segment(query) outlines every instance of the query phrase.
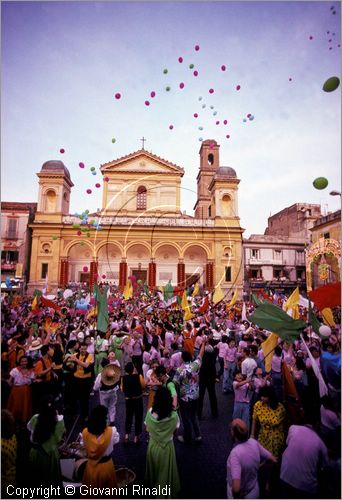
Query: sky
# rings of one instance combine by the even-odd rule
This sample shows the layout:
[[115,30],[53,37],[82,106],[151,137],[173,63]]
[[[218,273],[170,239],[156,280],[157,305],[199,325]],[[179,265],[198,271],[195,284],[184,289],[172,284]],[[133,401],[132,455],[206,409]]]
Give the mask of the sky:
[[[341,87],[333,92],[324,92],[321,87],[329,77],[340,76],[340,51],[341,19],[340,2],[260,2],[256,1],[180,2],[69,2],[2,2],[1,7],[1,60],[2,64],[1,125],[1,201],[35,202],[38,197],[38,173],[46,160],[62,160],[69,170],[74,186],[71,196],[70,213],[95,210],[102,205],[102,178],[99,168],[103,164],[141,149],[141,138],[146,137],[145,149],[184,168],[180,207],[192,216],[196,197],[200,139],[215,139],[220,146],[220,165],[234,168],[239,179],[239,214],[246,236],[264,233],[269,216],[295,203],[320,203],[324,213],[340,208],[340,197],[328,195],[331,190],[341,190]],[[313,188],[313,179],[323,176],[330,182],[325,190]],[[89,170],[95,166],[96,176]]]

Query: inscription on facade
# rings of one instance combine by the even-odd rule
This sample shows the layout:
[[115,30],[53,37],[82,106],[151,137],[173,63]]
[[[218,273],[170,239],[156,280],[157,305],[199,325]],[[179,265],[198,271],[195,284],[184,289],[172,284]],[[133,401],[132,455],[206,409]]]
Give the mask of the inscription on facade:
[[[125,225],[157,226],[194,227],[214,227],[214,220],[208,219],[196,219],[174,218],[164,218],[142,217],[137,218],[131,217],[91,217],[91,219],[95,220],[95,225],[99,224],[103,226],[110,225],[118,226]],[[63,224],[69,225],[81,223],[81,218],[74,216],[65,216],[63,219]]]

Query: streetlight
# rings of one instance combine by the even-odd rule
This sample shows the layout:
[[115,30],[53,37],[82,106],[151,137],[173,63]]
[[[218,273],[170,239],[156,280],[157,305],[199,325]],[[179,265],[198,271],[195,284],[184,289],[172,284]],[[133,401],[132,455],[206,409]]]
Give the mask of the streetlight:
[[333,191],[330,192],[329,195],[334,196],[341,196],[341,192],[333,190]]

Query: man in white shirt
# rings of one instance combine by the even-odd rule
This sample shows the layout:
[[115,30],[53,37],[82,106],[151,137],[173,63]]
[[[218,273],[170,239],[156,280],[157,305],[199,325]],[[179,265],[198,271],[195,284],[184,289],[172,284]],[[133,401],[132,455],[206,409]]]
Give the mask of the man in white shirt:
[[257,366],[257,364],[255,360],[250,357],[250,349],[246,346],[243,350],[243,356],[244,358],[241,364],[241,371],[244,376],[245,374],[248,379],[252,378],[254,371]]

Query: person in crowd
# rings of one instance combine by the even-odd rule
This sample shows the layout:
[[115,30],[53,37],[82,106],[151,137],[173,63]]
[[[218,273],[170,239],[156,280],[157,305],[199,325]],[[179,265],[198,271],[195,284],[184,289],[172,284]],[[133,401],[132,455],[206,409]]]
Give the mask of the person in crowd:
[[326,395],[321,398],[320,417],[320,429],[319,434],[329,450],[336,450],[337,448],[340,453],[341,437],[341,418],[340,413],[338,413],[332,399],[329,395]]
[[171,380],[167,373],[165,366],[161,365],[158,365],[155,370],[155,375],[157,379],[160,383],[161,384],[169,390],[172,398],[173,409],[177,411],[178,405],[178,397],[175,382]]
[[133,333],[132,342],[132,361],[137,370],[138,374],[143,374],[142,365],[143,367],[143,342],[141,334],[140,335],[141,327],[140,329],[139,325]]
[[191,323],[189,321],[186,325],[185,329],[183,331],[183,351],[187,352],[191,355],[190,356],[192,362],[194,355],[195,332]]
[[158,361],[154,360],[156,361],[151,361],[150,368],[146,371],[145,385],[148,391],[148,395],[147,410],[151,408],[153,405],[155,394],[158,388],[161,384],[158,379],[156,375],[156,370],[159,365]]
[[64,409],[72,414],[76,412],[74,398],[74,389],[73,385],[74,379],[74,374],[77,368],[77,365],[75,361],[71,361],[69,358],[76,355],[78,351],[79,347],[79,342],[76,340],[70,340],[67,345],[63,360],[63,376],[64,382],[63,387]]
[[179,384],[179,391],[180,395],[179,402],[184,435],[179,435],[178,440],[183,443],[191,443],[192,432],[193,430],[195,437],[195,442],[200,443],[202,439],[197,416],[197,407],[199,395],[199,371],[200,369],[205,346],[207,342],[202,342],[201,349],[198,357],[194,362],[189,351],[183,351],[182,354],[183,365],[177,369],[174,377],[174,381]]
[[32,383],[35,379],[35,375],[33,369],[29,367],[29,361],[27,356],[22,356],[17,367],[12,369],[10,372],[9,384],[11,387],[9,398],[7,404],[7,408],[12,414],[16,422],[19,426],[25,424],[25,425],[32,415]]
[[278,402],[274,389],[268,385],[260,388],[259,393],[260,399],[254,406],[251,436],[257,439],[260,443],[263,446],[272,453],[275,457],[279,458],[285,446],[285,419],[286,413],[283,404]]
[[145,477],[147,486],[152,487],[170,487],[170,493],[165,497],[170,498],[177,498],[180,490],[180,484],[173,438],[173,434],[179,425],[179,421],[177,413],[173,408],[173,404],[170,391],[165,386],[160,386],[157,391],[152,408],[147,412],[145,420],[146,429],[150,437],[148,445],[146,461],[146,472]]
[[217,377],[219,380],[222,376],[224,372],[224,361],[226,353],[228,346],[228,337],[225,335],[223,335],[221,340],[216,344],[216,346],[218,350],[218,354],[219,370],[217,373]]
[[[217,347],[214,347],[214,340],[210,339],[206,345],[203,353],[202,362],[199,373],[199,394],[197,412],[199,420],[202,418],[203,404],[206,389],[208,392],[209,400],[210,402],[211,414],[213,418],[218,418],[218,407],[216,393],[216,362],[218,351]],[[225,342],[224,345],[228,346]]]
[[272,358],[271,367],[271,373],[272,385],[279,401],[281,401],[283,396],[282,391],[282,349],[280,345],[277,345],[274,350],[274,353]]
[[126,408],[125,429],[124,444],[128,443],[134,417],[135,427],[135,434],[134,441],[135,445],[139,444],[142,431],[143,411],[143,391],[145,387],[145,383],[142,375],[139,375],[132,362],[126,363],[125,370],[126,374],[122,377],[121,384],[121,389],[125,396]]
[[314,414],[306,415],[305,421],[305,425],[294,425],[290,426],[286,442],[287,446],[282,457],[280,475],[283,498],[323,498],[319,496],[319,473],[328,462],[328,454],[326,446],[316,431],[317,427],[317,422]]
[[[85,448],[88,458],[82,480],[84,485],[94,488],[116,488],[117,484],[115,468],[112,458],[113,449],[114,445],[118,443],[120,438],[115,426],[107,426],[107,420],[108,412],[106,407],[102,405],[98,405],[92,411],[89,418],[87,427],[82,432],[82,442]],[[99,498],[103,498],[102,494]]]
[[7,491],[8,486],[16,487],[17,459],[17,438],[15,432],[15,420],[12,413],[4,408],[1,412],[1,498],[9,498]]
[[235,379],[233,383],[234,396],[234,400],[233,419],[240,419],[245,422],[248,430],[249,430],[250,416],[250,402],[252,393],[251,388],[251,380],[249,379],[239,371],[235,374]]
[[231,338],[228,341],[228,346],[225,353],[224,360],[224,365],[223,384],[222,389],[224,394],[226,394],[233,391],[233,386],[234,376],[236,369],[236,361],[237,349],[235,339]]
[[48,394],[55,394],[55,388],[54,383],[57,378],[53,371],[54,365],[52,360],[54,352],[53,347],[48,344],[44,344],[40,350],[41,356],[36,362],[34,368],[35,377],[35,381],[33,387],[33,411],[37,412],[40,406],[40,402],[41,398]]
[[105,337],[105,332],[98,331],[98,334],[96,338],[94,347],[95,349],[95,357],[94,368],[95,378],[102,371],[102,367],[101,363],[102,359],[106,358],[108,354],[108,349],[109,345],[108,341]]
[[74,399],[80,403],[80,409],[81,417],[86,421],[88,417],[89,405],[89,401],[92,384],[94,361],[93,355],[88,353],[86,344],[82,343],[77,354],[70,355],[67,361],[76,363],[76,369],[74,373],[73,385],[73,391]]
[[254,371],[257,366],[257,364],[255,360],[251,357],[251,352],[249,347],[244,347],[242,353],[242,357],[241,370],[242,374],[246,376],[246,378],[251,379]]
[[109,359],[103,358],[102,363],[104,366],[102,371],[97,375],[93,389],[95,391],[99,391],[100,404],[106,407],[108,411],[110,425],[114,425],[116,416],[117,394],[121,376],[121,368],[119,363],[115,364],[110,362]]
[[62,440],[65,430],[64,420],[62,415],[58,415],[52,395],[46,395],[42,397],[39,413],[34,415],[28,423],[27,428],[30,433],[31,448],[29,458],[29,462],[30,480],[33,485],[54,486],[61,486],[62,483],[58,448]]
[[227,461],[227,499],[240,498],[250,498],[259,499],[259,494],[258,473],[261,462],[267,460],[276,464],[277,459],[256,440],[252,438],[248,438],[248,427],[243,420],[236,418],[231,422],[231,435],[234,442],[234,446],[229,455]]

